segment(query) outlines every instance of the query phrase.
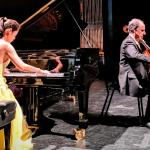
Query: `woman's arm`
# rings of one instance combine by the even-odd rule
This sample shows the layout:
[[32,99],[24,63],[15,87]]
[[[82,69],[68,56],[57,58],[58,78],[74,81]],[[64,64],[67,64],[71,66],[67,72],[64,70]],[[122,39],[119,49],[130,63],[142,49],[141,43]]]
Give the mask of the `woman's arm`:
[[8,56],[11,61],[19,71],[26,72],[30,72],[41,73],[48,74],[51,73],[47,70],[43,70],[39,68],[32,66],[28,64],[27,64],[19,57],[14,48],[11,44],[7,44],[6,49],[6,55],[8,55]]
[[61,68],[62,70],[63,65],[61,61],[59,56],[58,55],[55,59],[55,60],[57,64],[57,66],[52,70],[50,71],[53,72],[57,72],[55,73],[60,72]]

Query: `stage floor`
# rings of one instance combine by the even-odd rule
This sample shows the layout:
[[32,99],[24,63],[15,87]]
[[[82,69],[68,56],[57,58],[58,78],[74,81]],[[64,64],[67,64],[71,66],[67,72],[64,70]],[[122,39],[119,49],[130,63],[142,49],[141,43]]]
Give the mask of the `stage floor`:
[[[90,89],[89,96],[89,110],[88,114],[89,124],[86,130],[86,135],[85,139],[81,140],[76,140],[74,137],[74,129],[78,129],[78,121],[77,123],[78,115],[78,103],[76,100],[75,104],[73,101],[64,99],[63,100],[59,100],[48,107],[43,111],[43,117],[41,121],[41,126],[40,128],[33,137],[34,150],[144,150],[150,150],[150,129],[143,126],[139,126],[138,114],[138,110],[137,99],[132,97],[125,96],[121,96],[117,90],[115,91],[111,105],[107,116],[103,118],[100,116],[107,92],[106,91],[105,82],[102,80],[96,80],[92,85]],[[147,96],[143,100],[145,108],[147,101]]]

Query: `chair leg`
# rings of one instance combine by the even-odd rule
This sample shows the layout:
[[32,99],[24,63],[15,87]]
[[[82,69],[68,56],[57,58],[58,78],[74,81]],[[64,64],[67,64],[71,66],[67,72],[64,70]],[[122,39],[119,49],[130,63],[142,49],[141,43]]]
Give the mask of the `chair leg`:
[[10,123],[4,127],[5,139],[5,150],[10,150],[10,131],[11,123]]
[[145,123],[150,122],[150,95],[148,95],[148,98],[146,107],[145,114],[144,119],[145,117],[144,121],[145,119]]
[[143,107],[143,102],[141,97],[138,97],[137,100],[138,100],[138,104],[139,116],[139,122],[141,126],[143,123],[144,114]]
[[107,89],[107,93],[105,101],[102,109],[101,116],[103,116],[107,115],[108,110],[110,106],[110,104],[112,100],[113,95],[115,90],[115,88],[114,86],[112,90],[110,94],[111,87],[110,87],[107,85],[106,84]]
[[104,104],[102,108],[101,114],[103,117],[105,109],[109,96],[109,89],[107,87],[107,93],[106,98]]
[[108,101],[108,106],[107,104],[106,110],[104,115],[107,115],[108,111],[109,108],[112,100],[112,98],[115,90],[114,87]]

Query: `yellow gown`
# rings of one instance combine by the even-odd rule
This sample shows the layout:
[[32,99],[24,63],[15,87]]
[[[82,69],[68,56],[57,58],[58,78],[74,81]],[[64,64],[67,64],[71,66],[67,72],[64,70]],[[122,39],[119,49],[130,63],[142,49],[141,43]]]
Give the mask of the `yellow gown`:
[[[3,77],[3,72],[4,68],[8,65],[9,61],[5,62],[7,63],[1,64],[0,65],[0,100],[10,100],[15,101],[17,105],[16,110],[15,118],[14,119],[11,123],[10,140],[10,150],[32,150],[33,148],[32,140],[31,135],[32,135],[30,129],[29,131],[28,126],[25,119],[24,118],[22,110],[18,102],[15,98],[13,92],[9,89],[7,84],[6,81],[5,77]],[[0,130],[0,150],[4,150],[4,130],[2,130],[4,129]]]

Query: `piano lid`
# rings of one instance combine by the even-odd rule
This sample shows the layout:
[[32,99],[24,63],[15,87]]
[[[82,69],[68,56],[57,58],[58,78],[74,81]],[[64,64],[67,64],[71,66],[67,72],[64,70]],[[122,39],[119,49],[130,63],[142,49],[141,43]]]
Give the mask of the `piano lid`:
[[1,16],[7,16],[5,17],[16,19],[20,24],[21,22],[22,27],[16,39],[13,44],[14,45],[16,49],[51,49],[55,48],[56,49],[65,48],[67,49],[80,47],[80,31],[76,22],[77,20],[77,22],[82,29],[86,27],[86,23],[81,20],[80,17],[80,7],[79,0],[47,0],[43,1],[39,0],[34,1],[32,0],[1,0],[0,7],[0,12]]

